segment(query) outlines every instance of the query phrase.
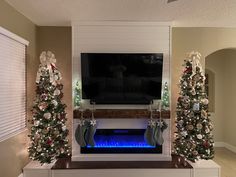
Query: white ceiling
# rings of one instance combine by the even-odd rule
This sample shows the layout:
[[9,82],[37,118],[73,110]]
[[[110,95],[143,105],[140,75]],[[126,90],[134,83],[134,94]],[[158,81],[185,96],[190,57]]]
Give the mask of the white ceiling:
[[236,0],[179,0],[167,4],[167,0],[6,0],[8,3],[36,24],[42,26],[70,26],[72,21],[104,21],[108,20],[119,21],[168,21],[173,22],[173,26],[179,26],[183,27],[187,26],[200,27],[236,27]]

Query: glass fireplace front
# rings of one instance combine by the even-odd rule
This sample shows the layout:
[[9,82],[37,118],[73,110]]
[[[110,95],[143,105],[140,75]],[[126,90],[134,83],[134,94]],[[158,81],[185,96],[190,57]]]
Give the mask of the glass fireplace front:
[[120,154],[118,153],[123,154],[125,153],[130,154],[137,154],[135,153],[146,154],[148,153],[153,154],[161,154],[162,152],[162,146],[156,145],[158,146],[152,146],[146,143],[144,136],[145,130],[146,129],[97,129],[96,133],[94,137],[96,144],[95,146],[89,146],[81,147],[81,154]]

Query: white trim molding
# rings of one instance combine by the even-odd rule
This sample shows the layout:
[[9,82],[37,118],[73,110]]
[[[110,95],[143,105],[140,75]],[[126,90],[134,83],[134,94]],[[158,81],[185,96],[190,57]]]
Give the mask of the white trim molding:
[[226,148],[231,151],[235,153],[236,153],[236,147],[230,144],[226,143],[225,144],[225,148]]
[[215,142],[215,147],[223,147],[235,153],[236,153],[236,147],[228,143],[224,142]]
[[72,21],[71,25],[73,26],[77,25],[82,26],[170,26],[170,27],[174,24],[171,22],[153,22],[149,21],[151,22],[145,21],[147,22],[133,21]]
[[29,45],[29,41],[28,41],[17,35],[11,32],[0,26],[0,33],[8,37],[13,39],[14,40],[19,42],[27,46]]

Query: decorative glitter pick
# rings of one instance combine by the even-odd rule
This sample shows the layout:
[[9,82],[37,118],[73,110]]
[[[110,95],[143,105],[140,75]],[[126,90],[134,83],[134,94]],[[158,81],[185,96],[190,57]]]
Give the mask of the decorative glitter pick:
[[96,121],[97,120],[93,119],[91,120],[90,121],[90,125],[95,126],[96,125]]

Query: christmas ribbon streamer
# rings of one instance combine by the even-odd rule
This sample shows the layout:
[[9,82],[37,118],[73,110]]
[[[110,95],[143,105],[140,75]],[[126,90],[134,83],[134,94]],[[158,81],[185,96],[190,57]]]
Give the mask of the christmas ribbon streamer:
[[[48,68],[50,78],[50,82],[53,83],[55,81],[53,71],[55,67],[56,60],[55,55],[50,51],[46,51],[48,52],[43,51],[40,56],[40,61],[42,66],[44,66],[47,70]],[[37,73],[36,82],[37,83],[39,83],[41,75],[42,75],[42,69],[39,69]]]
[[198,52],[192,51],[189,55],[188,57],[192,60],[192,72],[191,79],[196,73],[197,68],[199,68],[201,73],[202,71],[202,67],[200,62],[201,56],[202,55]]

